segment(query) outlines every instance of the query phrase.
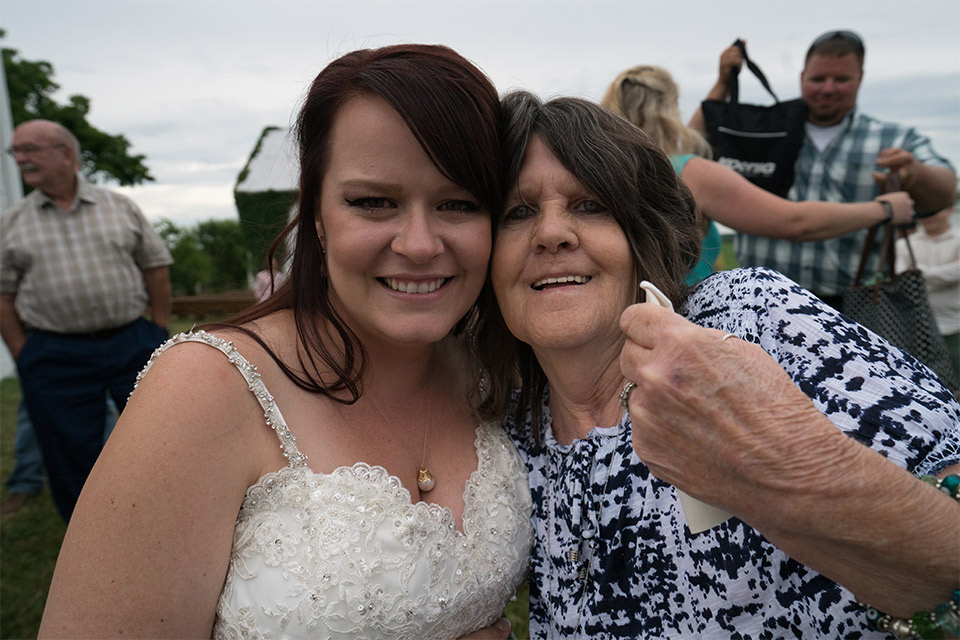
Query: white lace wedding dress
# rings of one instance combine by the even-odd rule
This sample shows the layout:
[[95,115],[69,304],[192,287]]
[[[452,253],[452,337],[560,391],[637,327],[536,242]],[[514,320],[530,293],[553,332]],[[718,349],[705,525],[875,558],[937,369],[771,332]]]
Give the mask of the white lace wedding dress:
[[385,469],[360,462],[325,475],[312,472],[255,368],[231,344],[203,331],[178,335],[157,350],[150,362],[174,344],[186,341],[202,342],[221,350],[237,368],[264,409],[265,422],[276,431],[289,465],[266,475],[248,489],[237,520],[228,572],[217,610],[214,638],[384,638],[453,639],[496,621],[526,575],[531,538],[530,499],[526,472],[512,442],[498,425],[479,425],[476,444],[479,464],[464,489],[463,533],[457,530],[451,510],[423,502],[412,504],[409,492]]

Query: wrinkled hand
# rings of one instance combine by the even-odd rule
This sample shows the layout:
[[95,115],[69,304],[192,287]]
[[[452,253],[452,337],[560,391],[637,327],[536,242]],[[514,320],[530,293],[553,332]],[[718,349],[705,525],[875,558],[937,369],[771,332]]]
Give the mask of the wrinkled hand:
[[728,82],[732,76],[737,74],[741,70],[743,59],[740,50],[736,45],[732,45],[722,52],[719,65],[719,77],[722,82]]
[[507,618],[502,618],[491,626],[483,629],[478,630],[468,635],[460,637],[460,640],[507,640],[511,631],[511,624]]
[[881,195],[874,199],[878,202],[887,201],[892,205],[894,213],[892,221],[895,225],[906,225],[911,223],[915,214],[914,201],[910,194],[904,191],[898,191]]
[[[919,165],[912,153],[903,149],[895,148],[886,148],[879,153],[876,160],[877,165],[889,171],[898,173],[900,180],[900,188],[907,190],[911,189],[916,178]],[[874,171],[873,176],[881,190],[885,187],[887,172],[881,171]]]
[[723,332],[696,326],[677,314],[650,304],[636,304],[625,309],[619,324],[628,337],[619,360],[624,377],[638,383],[629,398],[634,450],[655,476],[708,503],[721,507],[752,523],[770,515],[768,506],[784,498],[799,483],[822,483],[835,481],[837,469],[825,474],[848,440],[820,413],[783,370],[761,347],[736,338],[722,340]]

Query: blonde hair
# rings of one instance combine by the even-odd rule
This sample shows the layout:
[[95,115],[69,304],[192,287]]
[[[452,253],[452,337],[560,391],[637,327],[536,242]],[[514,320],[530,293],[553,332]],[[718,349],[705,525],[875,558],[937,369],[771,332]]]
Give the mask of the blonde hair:
[[667,70],[657,66],[641,65],[623,71],[608,88],[601,102],[602,106],[622,116],[641,129],[667,154],[694,154],[708,158],[712,157],[710,145],[702,135],[686,126],[681,119],[678,104],[678,87]]

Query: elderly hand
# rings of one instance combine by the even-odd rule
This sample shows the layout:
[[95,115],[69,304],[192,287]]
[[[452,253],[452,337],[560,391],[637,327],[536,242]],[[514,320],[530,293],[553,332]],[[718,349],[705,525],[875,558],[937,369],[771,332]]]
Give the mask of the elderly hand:
[[[910,190],[914,184],[920,164],[916,160],[913,154],[907,150],[896,148],[886,148],[879,153],[876,160],[877,165],[888,170],[899,174],[900,188]],[[876,182],[881,189],[885,188],[888,172],[876,171],[873,175]]]
[[634,450],[655,476],[704,501],[731,511],[748,522],[763,518],[771,501],[783,498],[799,486],[810,487],[832,482],[842,470],[851,440],[843,436],[795,385],[779,365],[761,347],[737,338],[723,339],[723,332],[699,327],[674,313],[650,304],[635,304],[625,310],[619,323],[627,338],[619,359],[623,375],[638,384],[629,397]]

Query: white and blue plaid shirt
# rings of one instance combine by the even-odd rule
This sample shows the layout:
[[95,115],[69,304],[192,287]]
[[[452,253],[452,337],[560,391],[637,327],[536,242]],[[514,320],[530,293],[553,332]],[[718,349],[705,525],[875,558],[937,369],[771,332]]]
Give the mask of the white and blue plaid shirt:
[[[819,151],[807,135],[796,163],[794,183],[788,195],[792,201],[810,200],[840,202],[870,201],[880,193],[871,174],[878,169],[874,161],[881,150],[892,147],[904,149],[912,153],[917,161],[926,165],[952,167],[949,161],[936,153],[929,139],[921,135],[913,128],[877,120],[854,110],[846,116],[841,129],[823,151]],[[836,296],[853,282],[867,231],[858,231],[838,237],[819,241],[797,242],[738,234],[735,240],[736,256],[741,266],[763,266],[777,270],[820,296]]]

